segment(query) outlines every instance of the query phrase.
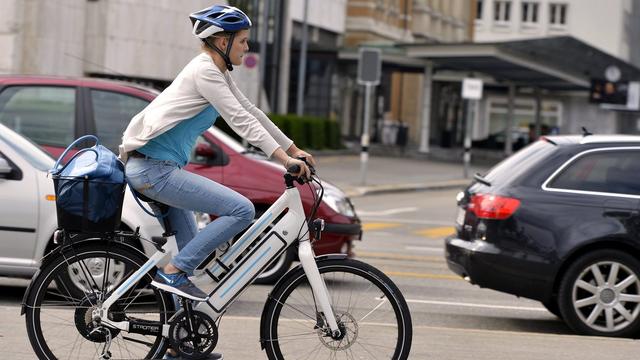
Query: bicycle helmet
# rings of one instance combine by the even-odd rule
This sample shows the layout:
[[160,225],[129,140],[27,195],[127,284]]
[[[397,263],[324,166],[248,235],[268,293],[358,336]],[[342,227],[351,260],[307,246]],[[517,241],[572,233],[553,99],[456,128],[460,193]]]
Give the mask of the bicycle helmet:
[[[235,7],[224,5],[215,5],[193,13],[189,17],[192,23],[193,29],[193,34],[204,42],[207,46],[220,54],[223,58],[229,71],[233,70],[229,55],[236,32],[252,27],[251,21],[245,13]],[[226,32],[231,33],[227,47],[224,52],[210,42],[209,37],[220,32]]]

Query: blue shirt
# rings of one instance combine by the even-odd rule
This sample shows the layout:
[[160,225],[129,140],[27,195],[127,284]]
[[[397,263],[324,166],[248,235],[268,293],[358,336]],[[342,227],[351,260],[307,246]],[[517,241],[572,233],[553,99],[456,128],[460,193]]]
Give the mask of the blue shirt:
[[215,121],[219,114],[213,106],[209,105],[203,110],[192,118],[183,121],[168,131],[151,140],[137,151],[151,158],[161,160],[170,160],[175,162],[181,167],[185,166],[189,161],[191,155],[191,151],[198,137],[216,122]]

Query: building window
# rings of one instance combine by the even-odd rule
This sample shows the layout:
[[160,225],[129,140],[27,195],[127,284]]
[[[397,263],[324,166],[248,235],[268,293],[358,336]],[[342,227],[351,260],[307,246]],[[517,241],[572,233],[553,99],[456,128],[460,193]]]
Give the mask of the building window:
[[476,3],[476,18],[477,20],[481,20],[483,15],[483,5],[484,1],[482,0],[477,0]]
[[523,2],[522,5],[522,21],[523,23],[534,24],[538,22],[538,12],[539,4],[535,2]]
[[499,1],[494,1],[494,21],[499,22],[508,22],[510,19],[511,5],[511,1],[506,1],[503,0]]
[[549,24],[557,26],[562,26],[566,25],[567,9],[567,4],[552,3],[550,6],[550,13]]
[[[478,140],[486,139],[478,145],[481,147],[494,148],[500,149],[504,147],[505,137],[505,132],[508,116],[508,104],[506,98],[490,97],[488,100],[485,116],[486,120],[479,127]],[[536,107],[534,99],[520,98],[516,98],[514,105],[514,116],[512,126],[512,142],[515,151],[516,150],[531,142],[534,138]],[[541,100],[541,135],[557,134],[562,123],[562,103],[557,101],[549,100]]]

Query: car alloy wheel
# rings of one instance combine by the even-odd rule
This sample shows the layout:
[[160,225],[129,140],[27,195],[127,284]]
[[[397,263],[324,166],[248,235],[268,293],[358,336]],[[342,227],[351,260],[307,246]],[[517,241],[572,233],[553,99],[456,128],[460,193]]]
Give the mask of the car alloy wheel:
[[[68,267],[69,278],[75,287],[85,293],[90,293],[95,290],[97,283],[99,287],[104,282],[106,262],[104,258],[92,258],[84,260],[84,268],[77,264],[73,264]],[[125,264],[120,262],[115,262],[110,264],[108,271],[106,283],[107,283],[107,290],[111,291],[115,285],[120,283],[122,281],[125,274]],[[93,280],[89,279],[90,276]]]
[[640,327],[640,262],[631,255],[615,250],[604,250],[589,254],[581,258],[570,267],[565,276],[560,289],[560,306],[563,317],[571,328],[580,333],[603,336],[632,336]]

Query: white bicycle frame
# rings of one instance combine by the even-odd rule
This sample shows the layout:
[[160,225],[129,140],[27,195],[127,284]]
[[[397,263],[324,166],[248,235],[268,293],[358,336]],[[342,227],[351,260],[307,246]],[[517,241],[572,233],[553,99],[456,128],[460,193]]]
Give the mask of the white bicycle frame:
[[[277,201],[231,246],[224,245],[215,250],[220,254],[205,267],[195,272],[192,281],[196,284],[214,284],[214,289],[210,294],[208,301],[197,304],[194,309],[207,313],[215,321],[269,264],[283,254],[286,249],[297,240],[299,241],[298,255],[315,297],[328,325],[334,334],[340,333],[330,301],[326,286],[319,272],[306,227],[306,218],[298,188],[292,187],[286,189]],[[112,293],[93,314],[94,318],[99,316],[102,322],[124,331],[129,331],[131,324],[127,321],[110,321],[106,315],[112,305],[154,267],[171,259],[175,254],[177,249],[175,236],[167,237],[167,243],[144,264],[117,288]],[[258,236],[288,208],[288,212],[258,241]],[[169,325],[163,324],[162,335],[168,337]],[[302,238],[297,239],[300,233],[307,233]]]

